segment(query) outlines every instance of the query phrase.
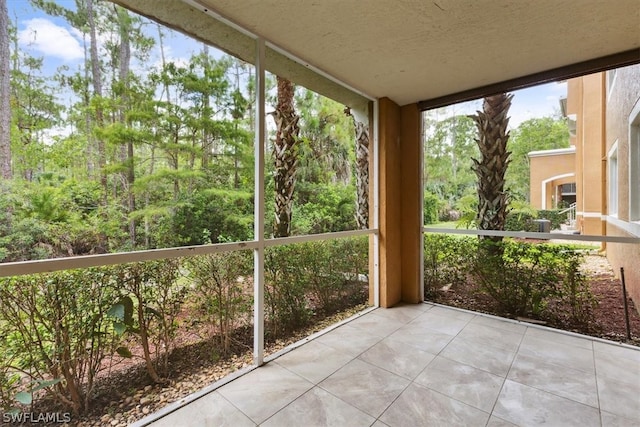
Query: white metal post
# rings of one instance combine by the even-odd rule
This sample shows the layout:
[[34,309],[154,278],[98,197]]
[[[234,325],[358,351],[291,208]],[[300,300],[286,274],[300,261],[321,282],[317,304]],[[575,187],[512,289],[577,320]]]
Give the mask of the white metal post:
[[256,62],[255,66],[256,78],[256,99],[255,112],[256,110],[254,153],[255,175],[254,179],[255,183],[254,236],[257,246],[254,250],[254,348],[253,352],[254,364],[258,366],[262,365],[264,360],[264,253],[265,249],[264,240],[264,221],[265,203],[264,184],[265,178],[264,174],[265,158],[265,71],[264,67],[265,51],[265,40],[259,37],[256,42]]

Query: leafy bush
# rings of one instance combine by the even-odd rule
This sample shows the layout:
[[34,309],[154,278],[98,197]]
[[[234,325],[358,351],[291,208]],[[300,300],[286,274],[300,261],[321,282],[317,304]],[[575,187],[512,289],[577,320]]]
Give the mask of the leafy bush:
[[[175,259],[118,265],[116,271],[120,299],[108,312],[115,320],[116,331],[121,334],[127,331],[139,339],[148,374],[154,382],[161,383],[165,381],[160,376],[168,374],[168,357],[174,346],[173,340],[177,326],[176,317],[180,312],[187,288],[184,283],[178,280],[180,263]],[[117,352],[124,357],[131,357],[131,352],[126,347],[120,347]]]
[[441,203],[437,195],[427,191],[424,195],[423,202],[423,206],[424,224],[433,224],[438,222],[439,218],[439,214]]
[[106,314],[114,299],[114,284],[108,268],[76,270],[46,274],[0,279],[0,336],[4,337],[2,360],[2,381],[11,383],[15,378],[12,374],[18,371],[25,379],[41,384],[25,389],[23,383],[21,389],[29,398],[34,389],[42,388],[59,402],[79,413],[87,411],[96,376],[101,363],[113,342]]
[[345,239],[314,242],[269,248],[266,254],[265,273],[265,308],[268,331],[275,337],[307,325],[314,312],[323,315],[334,312],[339,309],[366,301],[368,288],[359,278],[359,274],[367,270],[367,259],[368,243],[365,239]]
[[297,200],[294,204],[294,212],[292,220],[292,228],[295,234],[317,234],[329,232],[340,231],[356,228],[355,215],[355,191],[353,186],[329,184],[314,184],[302,182],[296,189],[297,195]]
[[436,298],[436,291],[441,288],[447,285],[460,285],[466,282],[467,276],[473,266],[472,261],[475,255],[477,243],[477,239],[470,237],[453,236],[444,234],[426,234],[424,241],[424,279],[425,297],[430,298]]
[[564,306],[569,307],[571,318],[577,322],[585,322],[595,301],[579,269],[583,257],[565,245],[546,245],[511,241],[496,242],[483,241],[479,249],[475,264],[475,276],[480,286],[481,291],[491,296],[497,302],[499,310],[513,316],[530,316],[536,318],[549,318],[554,316],[550,309],[550,304],[557,307]]
[[249,240],[252,235],[253,211],[253,196],[250,192],[211,189],[198,191],[187,200],[180,204],[171,220],[171,232],[162,238],[166,240],[159,243],[168,246],[195,245],[219,242],[219,237],[223,236],[234,241],[240,241]]
[[185,266],[189,272],[189,277],[193,280],[194,290],[193,296],[196,308],[205,324],[210,325],[218,331],[219,344],[224,354],[230,351],[232,331],[244,321],[248,323],[247,316],[251,308],[251,297],[253,290],[247,283],[247,277],[252,274],[253,260],[249,251],[237,251],[233,252],[216,253],[203,256],[194,257],[187,260]]
[[511,210],[507,215],[505,225],[505,231],[515,231],[538,232],[538,225],[535,221],[537,218],[535,211],[523,210]]

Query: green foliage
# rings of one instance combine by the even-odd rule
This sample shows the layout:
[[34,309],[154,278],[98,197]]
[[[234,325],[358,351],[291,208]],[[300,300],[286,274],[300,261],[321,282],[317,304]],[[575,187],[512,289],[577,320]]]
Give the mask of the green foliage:
[[172,219],[173,245],[192,245],[219,242],[219,237],[224,236],[229,239],[238,241],[249,240],[252,235],[253,217],[253,194],[242,191],[204,190],[193,194],[188,201],[177,209]]
[[589,309],[594,300],[592,295],[586,286],[579,268],[582,259],[581,255],[562,245],[536,244],[510,241],[492,242],[486,240],[481,243],[475,262],[474,274],[482,291],[493,298],[502,312],[512,316],[523,316],[537,318],[553,317],[553,306],[569,305],[572,320],[582,322],[588,317]]
[[441,234],[426,234],[424,240],[424,280],[425,298],[436,299],[438,290],[446,286],[455,285],[464,285],[473,266],[473,261],[477,248],[477,239],[472,237],[456,236]]
[[212,335],[217,333],[219,345],[223,354],[229,353],[231,346],[231,339],[233,331],[244,324],[249,323],[248,315],[251,310],[251,296],[253,292],[252,285],[248,278],[252,274],[253,260],[250,252],[244,251],[236,251],[211,254],[188,259],[185,266],[194,285],[193,302],[202,322],[212,326]]
[[442,208],[447,209],[453,208],[457,201],[471,190],[475,190],[475,177],[471,169],[472,162],[471,158],[477,156],[478,150],[474,141],[475,133],[475,127],[472,119],[464,115],[456,115],[454,111],[449,114],[446,109],[437,109],[429,112],[424,118],[425,140],[424,144],[425,156],[424,173],[426,190],[430,193],[436,195],[443,205]]
[[[19,372],[33,383],[25,388],[20,384],[22,402],[41,389],[61,403],[79,413],[88,410],[95,379],[111,342],[106,313],[114,298],[114,284],[108,268],[83,270],[75,270],[49,274],[0,279],[0,336],[4,337],[1,369],[6,381],[13,382],[13,373]],[[53,380],[42,382],[46,378]]]
[[328,314],[341,308],[366,301],[368,288],[361,280],[361,274],[367,270],[367,258],[368,245],[366,239],[341,239],[339,240],[312,242],[269,248],[266,253],[265,272],[265,300],[266,328],[270,336],[275,338],[308,324],[313,313]]
[[[154,382],[163,382],[161,376],[168,374],[168,357],[174,346],[174,338],[177,327],[176,318],[182,307],[187,289],[186,284],[180,280],[180,264],[178,260],[168,259],[168,260],[118,265],[115,269],[118,285],[119,301],[107,311],[114,320],[113,327],[119,335],[127,331],[137,338],[142,349],[148,374]],[[129,353],[127,348],[120,349],[120,353]]]
[[338,184],[323,184],[301,183],[297,186],[296,205],[293,216],[292,227],[295,234],[315,234],[352,229],[356,227],[355,220],[355,189],[351,186],[346,186]]
[[508,150],[512,153],[510,157],[511,161],[506,175],[507,187],[511,197],[517,200],[528,201],[530,192],[529,185],[530,174],[528,153],[534,151],[562,148],[569,147],[569,133],[565,118],[555,117],[543,117],[530,119],[522,123],[511,133],[508,144]]
[[440,201],[436,195],[427,191],[424,195],[423,204],[423,209],[424,219],[423,217],[424,224],[433,224],[438,222],[439,218],[439,213],[441,205]]

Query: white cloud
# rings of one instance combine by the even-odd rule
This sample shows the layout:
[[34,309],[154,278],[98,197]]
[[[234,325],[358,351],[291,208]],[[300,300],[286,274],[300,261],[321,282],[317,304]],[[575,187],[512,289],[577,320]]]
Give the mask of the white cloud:
[[78,32],[71,33],[68,29],[58,25],[47,19],[39,18],[35,18],[22,22],[26,27],[18,32],[18,42],[21,47],[29,47],[46,56],[53,56],[68,61],[80,59],[84,56],[83,48],[78,38]]

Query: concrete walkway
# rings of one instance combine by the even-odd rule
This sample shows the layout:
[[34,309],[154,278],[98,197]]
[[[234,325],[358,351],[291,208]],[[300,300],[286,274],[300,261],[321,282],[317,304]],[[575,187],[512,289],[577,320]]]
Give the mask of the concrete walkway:
[[372,311],[317,338],[168,414],[157,413],[136,424],[156,427],[195,426],[443,426],[640,426],[640,350],[576,334],[566,334],[531,325],[425,303]]

